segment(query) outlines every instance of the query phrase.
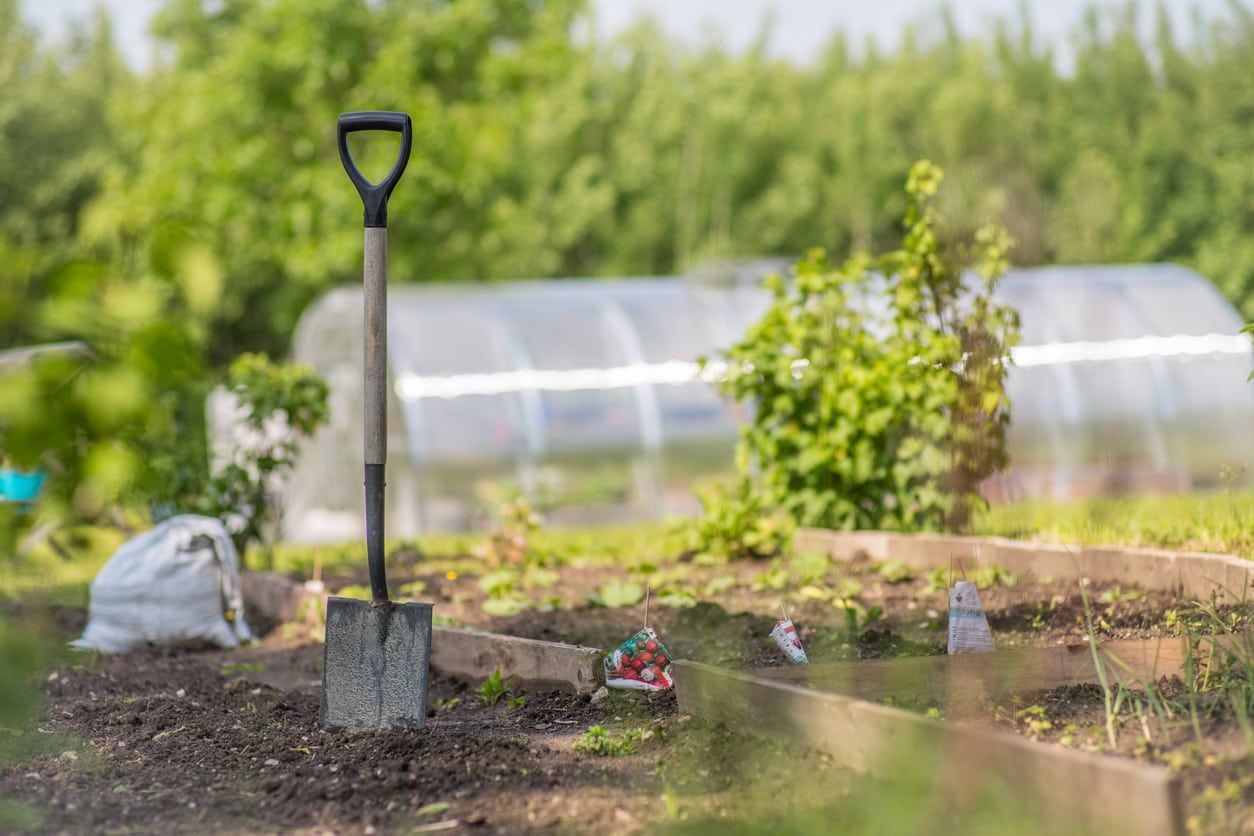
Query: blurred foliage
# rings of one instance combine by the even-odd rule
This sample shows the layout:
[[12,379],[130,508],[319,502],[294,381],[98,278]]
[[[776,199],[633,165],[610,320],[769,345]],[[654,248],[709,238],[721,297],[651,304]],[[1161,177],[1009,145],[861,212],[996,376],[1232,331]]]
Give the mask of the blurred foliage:
[[[970,238],[977,218],[995,217],[1017,242],[1018,262],[1178,261],[1201,270],[1249,315],[1254,315],[1254,173],[1248,112],[1254,105],[1254,12],[1234,3],[1223,21],[1197,21],[1190,33],[1174,32],[1163,14],[1150,44],[1138,39],[1135,6],[1092,13],[1074,35],[1074,62],[1064,70],[1025,20],[1003,20],[979,38],[961,37],[945,14],[909,33],[893,53],[852,46],[838,33],[813,63],[778,61],[756,47],[742,54],[679,45],[647,19],[612,41],[596,40],[583,0],[380,0],[165,0],[152,27],[160,48],[154,68],[135,78],[118,61],[104,17],[62,46],[41,48],[18,20],[16,0],[0,0],[0,84],[7,92],[0,114],[0,340],[11,344],[40,336],[21,303],[41,296],[50,266],[84,250],[130,276],[152,271],[171,277],[215,366],[244,350],[282,351],[303,306],[328,286],[355,280],[360,270],[360,205],[336,160],[335,116],[352,109],[403,109],[414,115],[415,149],[404,183],[392,200],[391,276],[397,281],[665,273],[713,256],[801,252],[818,243],[834,253],[880,249],[892,242],[905,204],[897,189],[911,160],[927,157],[952,173],[938,200],[958,239]],[[365,139],[360,149],[367,173],[390,162],[395,138]]]
[[[164,0],[152,26],[158,47],[151,70],[133,74],[118,57],[107,17],[98,13],[59,44],[42,44],[22,21],[17,0],[0,3],[0,347],[80,338],[93,359],[47,358],[0,383],[0,450],[13,464],[49,469],[48,513],[92,519],[114,503],[183,495],[207,478],[202,402],[209,383],[241,351],[283,352],[303,306],[327,287],[356,280],[360,270],[360,205],[338,162],[333,133],[339,111],[398,108],[414,115],[415,152],[391,207],[393,281],[666,273],[715,256],[800,252],[817,243],[834,253],[881,250],[895,240],[906,203],[898,188],[912,159],[929,158],[952,173],[935,203],[950,220],[945,239],[971,240],[978,218],[993,217],[1010,232],[1019,262],[1179,261],[1208,275],[1248,316],[1254,316],[1254,166],[1250,165],[1254,13],[1235,3],[1222,21],[1197,20],[1189,33],[1173,32],[1163,14],[1149,44],[1137,38],[1137,8],[1091,13],[1075,36],[1074,62],[1065,69],[1024,20],[1003,21],[978,38],[962,37],[943,13],[887,53],[834,36],[817,61],[802,63],[770,58],[760,46],[735,55],[716,45],[683,47],[646,20],[611,41],[597,38],[584,0],[378,0]],[[391,162],[395,139],[367,138],[354,151],[368,175]]]
[[[946,223],[934,206],[943,173],[934,164],[923,160],[912,167],[906,182],[905,234],[900,247],[879,257],[854,256],[835,268],[819,250],[798,264],[791,285],[776,275],[767,280],[774,302],[739,342],[724,353],[728,369],[719,386],[753,411],[751,421],[742,427],[736,460],[743,480],[761,494],[764,507],[784,510],[803,525],[840,529],[968,529],[973,512],[983,506],[979,483],[1006,466],[1005,433],[1011,410],[1004,387],[1009,351],[1018,338],[1018,315],[991,299],[1004,268],[1009,244],[1004,231],[992,224],[977,231],[970,251],[941,237]],[[966,265],[976,265],[976,276],[964,277]],[[867,300],[886,298],[883,311]]]
[[263,354],[244,353],[231,364],[226,385],[240,412],[240,428],[245,437],[235,439],[228,457],[205,484],[183,500],[182,507],[225,520],[232,533],[238,555],[243,563],[250,543],[267,544],[280,521],[282,509],[278,501],[281,487],[295,465],[300,443],[311,436],[329,417],[328,386],[324,380],[307,367],[273,362]]
[[976,527],[977,533],[1023,539],[1074,544],[1140,546],[1231,554],[1254,559],[1254,491],[1229,490],[1221,493],[1097,498],[1067,502],[1033,501],[991,507],[978,517]]

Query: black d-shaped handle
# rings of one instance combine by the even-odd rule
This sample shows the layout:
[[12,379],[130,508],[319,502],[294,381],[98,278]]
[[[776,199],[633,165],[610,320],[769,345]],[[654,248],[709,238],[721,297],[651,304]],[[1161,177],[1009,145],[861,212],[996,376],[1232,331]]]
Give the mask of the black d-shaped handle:
[[[338,147],[343,166],[360,194],[364,207],[364,227],[387,227],[387,202],[394,188],[406,168],[410,154],[412,139],[412,122],[408,113],[372,111],[341,114],[338,121]],[[398,131],[401,135],[401,149],[396,163],[384,179],[378,184],[372,184],[361,174],[352,159],[348,146],[348,134],[356,131]]]

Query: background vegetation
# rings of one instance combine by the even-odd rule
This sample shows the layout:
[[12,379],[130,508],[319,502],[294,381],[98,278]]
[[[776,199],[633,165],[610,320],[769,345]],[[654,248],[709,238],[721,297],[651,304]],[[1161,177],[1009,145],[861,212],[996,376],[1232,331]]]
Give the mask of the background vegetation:
[[610,43],[590,42],[581,0],[362,3],[358,0],[166,0],[154,24],[162,58],[149,73],[134,75],[119,61],[103,17],[64,46],[40,45],[19,20],[16,0],[0,0],[0,136],[0,345],[48,337],[48,324],[25,314],[26,303],[43,297],[65,261],[90,256],[129,280],[156,276],[169,284],[216,367],[245,349],[281,353],[301,309],[319,290],[354,278],[359,261],[358,205],[335,159],[334,122],[340,110],[388,107],[412,112],[416,128],[414,159],[393,203],[393,276],[397,281],[666,273],[716,255],[883,249],[895,239],[905,203],[898,189],[912,160],[927,157],[951,173],[939,205],[961,235],[992,216],[1017,240],[1016,262],[1177,261],[1198,268],[1248,315],[1254,317],[1254,168],[1250,167],[1248,115],[1254,104],[1254,13],[1234,2],[1229,20],[1178,32],[1161,16],[1152,44],[1136,39],[1134,17],[1156,14],[1148,4],[1114,15],[1093,14],[1075,36],[1074,65],[1060,70],[1052,50],[1019,20],[1002,21],[978,40],[961,36],[942,16],[889,55],[834,38],[819,59],[808,64],[676,44],[647,22]]
[[[1162,15],[1152,43],[1138,41],[1136,19],[1152,7],[1088,16],[1065,68],[1021,20],[1000,21],[979,38],[962,37],[943,15],[888,54],[834,38],[810,63],[679,45],[647,21],[609,43],[595,40],[583,0],[459,0],[225,0],[165,0],[153,26],[161,49],[151,71],[132,73],[118,57],[106,17],[97,16],[64,44],[43,44],[21,20],[16,0],[0,2],[0,347],[70,338],[86,340],[95,356],[90,365],[54,364],[6,380],[0,398],[0,449],[8,462],[25,468],[58,452],[47,504],[60,515],[91,519],[125,499],[169,500],[170,486],[188,483],[187,462],[204,462],[202,397],[243,351],[283,353],[302,306],[327,287],[354,279],[360,267],[360,207],[339,166],[334,145],[335,116],[342,110],[395,107],[415,116],[415,153],[392,206],[392,278],[397,281],[665,273],[725,255],[804,252],[817,244],[835,255],[886,250],[898,237],[907,199],[899,190],[912,160],[929,158],[950,173],[935,203],[949,221],[939,233],[947,242],[971,240],[978,222],[992,217],[1016,240],[1016,263],[1179,260],[1207,274],[1248,315],[1254,315],[1254,167],[1249,166],[1249,114],[1254,106],[1254,14],[1235,2],[1228,19],[1173,32]],[[366,168],[391,162],[391,147],[367,146]]]

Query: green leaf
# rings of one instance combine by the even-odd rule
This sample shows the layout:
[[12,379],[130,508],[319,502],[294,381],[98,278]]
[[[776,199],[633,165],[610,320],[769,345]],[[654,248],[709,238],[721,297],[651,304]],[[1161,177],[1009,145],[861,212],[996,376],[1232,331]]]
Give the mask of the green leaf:
[[601,607],[616,608],[630,606],[640,603],[644,598],[646,590],[642,584],[630,581],[611,580],[601,586],[595,594],[588,596],[589,600]]
[[449,809],[451,805],[446,802],[434,802],[423,806],[416,811],[416,815],[422,818],[435,816],[443,813]]

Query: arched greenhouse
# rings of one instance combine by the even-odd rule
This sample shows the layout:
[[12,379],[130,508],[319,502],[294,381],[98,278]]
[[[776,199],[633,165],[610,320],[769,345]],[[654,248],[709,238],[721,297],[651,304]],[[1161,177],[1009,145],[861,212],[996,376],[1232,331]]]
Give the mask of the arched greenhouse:
[[[740,275],[459,285],[393,285],[389,290],[390,409],[387,528],[396,537],[472,526],[485,486],[513,485],[552,506],[552,523],[645,519],[693,511],[692,481],[731,471],[737,409],[697,376],[696,359],[734,341],[768,303],[757,282],[764,269],[747,268]],[[999,291],[1022,314],[1022,339],[1008,383],[1015,411],[1010,437],[1012,470],[986,487],[993,498],[1057,497],[1151,489],[1183,489],[1214,485],[1223,465],[1254,465],[1254,386],[1244,383],[1254,361],[1237,313],[1204,278],[1179,266],[1059,267],[1013,271]],[[308,444],[286,495],[285,536],[296,541],[344,540],[362,532],[361,438],[362,304],[360,287],[331,290],[305,310],[294,337],[293,360],[310,365],[330,382],[330,424]]]

